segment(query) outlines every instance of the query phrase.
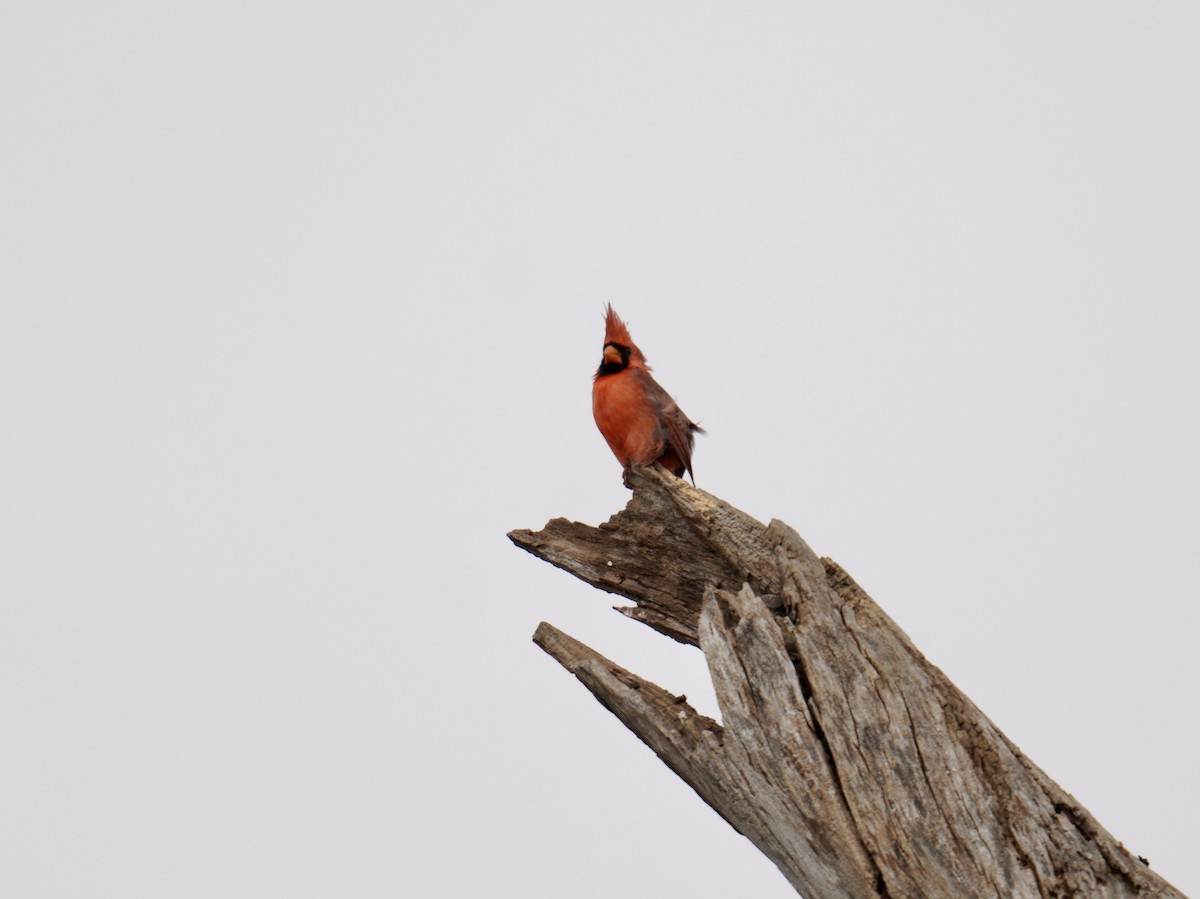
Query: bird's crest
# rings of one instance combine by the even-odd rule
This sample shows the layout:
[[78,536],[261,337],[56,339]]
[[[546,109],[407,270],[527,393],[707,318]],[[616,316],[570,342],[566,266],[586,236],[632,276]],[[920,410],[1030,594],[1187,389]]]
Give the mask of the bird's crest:
[[633,341],[626,325],[609,303],[606,308],[606,317],[605,346],[611,343],[629,347],[632,357],[644,362],[644,356]]

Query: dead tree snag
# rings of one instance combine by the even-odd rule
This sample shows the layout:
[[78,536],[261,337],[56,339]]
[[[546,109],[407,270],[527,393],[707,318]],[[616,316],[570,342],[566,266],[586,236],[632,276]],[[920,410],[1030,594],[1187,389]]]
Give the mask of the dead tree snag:
[[806,899],[889,896],[893,899],[963,899],[967,897],[1182,897],[1119,843],[1085,809],[1029,760],[954,686],[835,562],[818,557],[792,529],[778,521],[763,525],[734,507],[658,469],[636,469],[630,479],[635,492],[627,508],[597,528],[555,518],[540,532],[517,530],[508,535],[519,547],[635,604],[619,611],[681,642],[700,646],[707,660],[723,718],[721,725],[695,712],[684,700],[636,676],[544,622],[533,639],[565,667],[729,823],[758,846]]

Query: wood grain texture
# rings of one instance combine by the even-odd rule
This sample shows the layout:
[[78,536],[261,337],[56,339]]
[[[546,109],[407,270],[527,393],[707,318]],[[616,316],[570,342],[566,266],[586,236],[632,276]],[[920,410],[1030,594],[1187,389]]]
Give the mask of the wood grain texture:
[[619,611],[705,653],[723,717],[720,725],[696,713],[685,701],[621,668],[548,624],[541,624],[534,638],[738,831],[753,841],[807,899],[842,897],[1174,897],[1182,896],[1117,842],[1084,808],[1030,761],[923,654],[837,563],[818,557],[792,529],[777,521],[764,525],[718,499],[656,468],[632,470],[633,497],[626,509],[596,528],[556,518],[540,532],[513,531],[513,543],[592,584],[636,603]]

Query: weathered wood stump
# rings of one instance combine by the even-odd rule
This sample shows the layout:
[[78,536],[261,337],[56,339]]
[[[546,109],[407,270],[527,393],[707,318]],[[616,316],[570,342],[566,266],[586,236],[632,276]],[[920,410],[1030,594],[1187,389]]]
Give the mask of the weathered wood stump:
[[684,700],[624,669],[548,624],[541,623],[533,639],[571,672],[713,808],[766,854],[806,899],[886,896],[895,899],[963,899],[967,897],[1179,897],[1183,896],[1125,849],[1084,808],[1019,751],[917,648],[836,562],[818,557],[792,529],[777,520],[765,526],[730,505],[656,468],[632,471],[633,496],[626,509],[596,528],[555,518],[541,532],[511,531],[514,544],[600,588],[635,602],[619,611],[705,653],[722,715],[721,725],[699,714]]

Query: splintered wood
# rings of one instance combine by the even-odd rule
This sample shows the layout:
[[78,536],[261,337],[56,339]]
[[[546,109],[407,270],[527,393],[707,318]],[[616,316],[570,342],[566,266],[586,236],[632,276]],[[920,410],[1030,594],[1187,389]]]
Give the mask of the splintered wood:
[[634,494],[626,509],[596,528],[556,518],[541,531],[513,530],[512,542],[591,584],[635,602],[617,610],[674,639],[701,647],[707,660],[723,719],[720,724],[695,712],[686,701],[622,668],[549,624],[540,625],[533,640],[567,669],[731,825],[760,848],[806,899],[891,897],[895,899],[963,899],[967,897],[1183,897],[1101,827],[1088,812],[1029,760],[945,677],[837,563],[818,557],[792,529],[776,520],[767,525],[657,468],[632,471]]

